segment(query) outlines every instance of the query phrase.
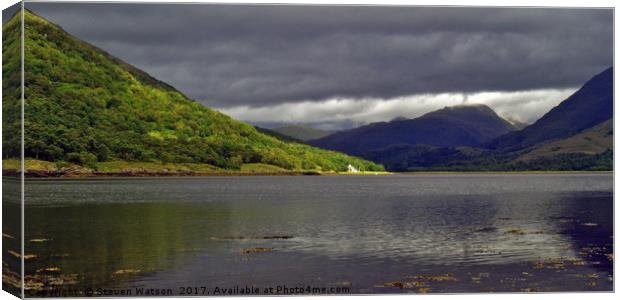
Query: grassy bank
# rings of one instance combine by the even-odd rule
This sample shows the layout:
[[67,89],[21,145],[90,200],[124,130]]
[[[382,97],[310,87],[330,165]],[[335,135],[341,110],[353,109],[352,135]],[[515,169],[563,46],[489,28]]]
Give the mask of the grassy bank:
[[[363,171],[355,173],[313,170],[287,170],[277,166],[260,163],[243,164],[239,170],[222,169],[208,164],[184,163],[138,162],[116,161],[100,162],[93,168],[62,162],[51,162],[33,159],[26,159],[24,163],[26,177],[97,177],[101,176],[120,177],[125,176],[129,177],[150,176],[241,176],[264,175],[280,176],[311,175],[334,176],[377,175],[389,175],[393,174],[408,175],[477,175],[506,174],[560,174],[611,173],[614,171],[428,171],[406,172]],[[17,175],[20,168],[20,161],[16,159],[4,159],[2,163],[3,175]]]
[[[104,162],[99,162],[92,168],[64,162],[51,162],[33,159],[27,159],[24,161],[25,177],[86,177],[109,176],[239,176],[262,175],[303,175],[344,174],[335,172],[324,173],[317,170],[287,170],[277,166],[260,163],[254,163],[244,164],[237,170],[223,169],[209,164],[183,163],[139,162],[116,161]],[[19,159],[4,159],[2,165],[3,174],[8,175],[18,175],[21,168]],[[367,172],[368,174],[381,173],[379,172]]]

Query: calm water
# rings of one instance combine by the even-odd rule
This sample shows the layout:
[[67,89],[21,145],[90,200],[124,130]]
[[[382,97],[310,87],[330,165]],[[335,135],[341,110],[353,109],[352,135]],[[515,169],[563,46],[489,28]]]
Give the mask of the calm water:
[[26,253],[37,256],[26,261],[26,275],[30,274],[31,295],[53,287],[90,288],[171,288],[176,295],[182,287],[207,287],[206,292],[213,293],[215,287],[230,288],[252,285],[263,288],[282,286],[293,287],[345,288],[355,293],[514,291],[609,290],[613,289],[613,191],[612,174],[575,175],[429,175],[310,177],[228,177],[129,179],[31,180],[26,183]]

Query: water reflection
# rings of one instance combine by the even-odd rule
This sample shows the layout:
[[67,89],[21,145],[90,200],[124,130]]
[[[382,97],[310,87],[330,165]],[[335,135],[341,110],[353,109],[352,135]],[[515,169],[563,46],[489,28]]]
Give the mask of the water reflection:
[[[152,205],[140,203],[120,204],[104,204],[49,207],[28,207],[26,218],[31,221],[26,225],[27,238],[27,252],[39,254],[38,260],[26,264],[26,272],[32,274],[43,268],[56,267],[68,274],[78,274],[81,283],[90,286],[121,279],[126,275],[134,272],[147,273],[170,268],[189,258],[188,253],[199,251],[209,251],[209,246],[218,247],[206,237],[228,231],[227,222],[231,207],[225,204],[209,204],[205,205],[162,203],[157,203]],[[36,242],[28,240],[43,240],[43,242]]]
[[21,237],[22,233],[21,228],[21,184],[18,178],[7,176],[3,176],[2,187],[2,216],[3,220],[2,229],[2,251],[3,273],[3,289],[15,295],[21,295],[21,263],[20,259],[21,251]]
[[[586,260],[575,273],[591,272],[592,268],[612,275],[611,250],[613,226],[611,176],[529,176],[493,176],[399,176],[390,178],[346,177],[322,178],[296,177],[38,181],[27,183],[27,204],[26,251],[39,256],[26,264],[27,275],[48,268],[58,268],[60,274],[76,274],[76,286],[147,286],[151,284],[174,286],[192,283],[228,284],[259,283],[266,285],[277,282],[330,284],[340,282],[356,282],[355,292],[385,292],[375,287],[386,279],[417,271],[434,272],[457,270],[467,275],[475,270],[492,270],[499,274],[520,273],[540,261],[561,258],[568,261]],[[462,280],[443,291],[484,291],[480,285]],[[580,289],[566,285],[565,279],[547,286],[550,290]],[[244,249],[267,248],[267,253],[244,254]],[[610,282],[600,281],[596,289],[612,288]],[[472,184],[476,185],[477,193],[461,194]],[[504,290],[519,290],[518,285],[505,285]],[[599,250],[584,254],[585,248]],[[451,181],[451,188],[442,188]],[[280,236],[293,238],[267,238]]]

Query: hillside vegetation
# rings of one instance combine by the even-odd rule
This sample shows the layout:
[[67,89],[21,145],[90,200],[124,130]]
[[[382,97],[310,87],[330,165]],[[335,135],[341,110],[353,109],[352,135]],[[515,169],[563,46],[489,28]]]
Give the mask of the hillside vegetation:
[[[167,163],[192,163],[207,164],[226,169],[241,169],[244,164],[265,164],[288,170],[343,171],[349,163],[363,170],[382,170],[382,166],[337,152],[318,149],[307,145],[285,142],[259,132],[251,125],[237,121],[188,98],[179,91],[97,48],[70,35],[59,27],[26,10],[25,17],[25,157],[52,162],[64,161],[96,169],[101,162],[117,161]],[[14,67],[19,33],[19,15],[3,25],[4,93],[6,97],[4,112],[3,127],[8,128],[13,124],[19,124],[19,114],[15,112],[15,99],[19,99],[19,93],[9,88],[14,80],[19,80],[10,69]],[[14,135],[5,140],[4,158],[19,157],[19,142]]]
[[570,154],[583,154],[594,155],[602,153],[613,148],[613,118],[568,138],[544,143],[540,145],[533,150],[526,153],[518,157],[515,161],[529,161],[543,157],[547,158],[559,155]]

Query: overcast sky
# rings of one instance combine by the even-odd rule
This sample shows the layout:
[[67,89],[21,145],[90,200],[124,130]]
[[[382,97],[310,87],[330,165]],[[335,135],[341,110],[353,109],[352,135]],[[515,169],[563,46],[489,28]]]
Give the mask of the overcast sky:
[[26,7],[57,24],[74,35],[98,46],[176,87],[190,97],[240,119],[257,123],[272,122],[306,122],[325,127],[332,127],[386,120],[399,116],[413,117],[444,106],[465,103],[486,103],[505,117],[527,122],[532,122],[572,93],[594,75],[613,64],[613,11],[608,9],[401,7],[306,6],[174,4],[112,4],[26,3]]

